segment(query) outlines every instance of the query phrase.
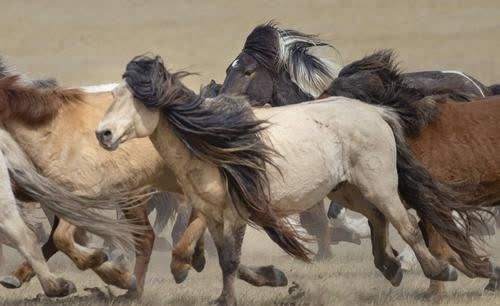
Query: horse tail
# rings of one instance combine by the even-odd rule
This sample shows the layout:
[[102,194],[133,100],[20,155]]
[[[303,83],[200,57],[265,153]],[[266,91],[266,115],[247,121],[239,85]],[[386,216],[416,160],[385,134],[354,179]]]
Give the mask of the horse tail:
[[165,228],[169,221],[173,220],[176,215],[176,211],[178,198],[174,194],[167,192],[156,193],[148,202],[148,206],[150,206],[151,210],[156,210],[156,216],[155,221],[153,227],[155,234],[160,234]]
[[492,276],[489,262],[486,257],[477,253],[475,249],[475,244],[471,239],[470,231],[472,224],[484,224],[484,220],[479,213],[481,209],[471,204],[459,200],[459,194],[451,188],[433,178],[427,170],[415,157],[405,142],[405,138],[396,113],[385,109],[382,115],[393,131],[396,140],[397,152],[398,187],[401,198],[412,208],[416,210],[421,219],[427,220],[461,258],[468,269],[476,274],[488,277]]
[[119,208],[127,208],[142,204],[150,196],[142,190],[127,193],[122,197],[101,195],[94,197],[77,195],[65,189],[50,179],[41,175],[12,137],[4,130],[0,130],[0,150],[4,156],[9,175],[15,186],[24,194],[43,205],[45,209],[74,225],[104,238],[113,239],[122,247],[130,248],[135,245],[134,234],[139,235],[144,231],[144,227],[127,223],[123,221],[103,216],[97,210],[104,209],[115,210]]
[[500,84],[495,84],[490,86],[487,88],[491,91],[492,95],[500,95]]

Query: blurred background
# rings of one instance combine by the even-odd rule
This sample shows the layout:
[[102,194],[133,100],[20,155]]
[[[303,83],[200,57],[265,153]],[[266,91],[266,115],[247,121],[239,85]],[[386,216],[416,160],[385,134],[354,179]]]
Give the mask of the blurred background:
[[[187,78],[185,83],[195,90],[212,79],[222,82],[228,65],[240,51],[247,35],[258,24],[274,20],[282,26],[316,34],[333,43],[340,50],[344,65],[377,49],[390,48],[396,50],[403,69],[407,71],[428,70],[463,70],[486,84],[500,83],[500,0],[411,0],[315,0],[246,0],[175,1],[161,0],[92,0],[76,1],[60,0],[14,1],[0,0],[0,54],[34,77],[55,77],[63,86],[81,86],[119,81],[128,61],[136,55],[148,52],[159,53],[171,69],[187,69],[201,75]],[[287,273],[291,284],[296,281],[304,291],[306,296],[295,305],[429,305],[421,296],[429,283],[419,270],[406,273],[401,287],[393,288],[374,267],[370,241],[364,240],[361,246],[343,243],[331,247],[335,257],[329,262],[309,264],[298,263],[283,253],[263,234],[249,231],[243,248],[243,262],[254,265],[274,264]],[[214,257],[209,257],[207,269],[202,273],[191,272],[188,280],[180,286],[174,283],[169,271],[170,253],[155,253],[148,276],[145,297],[140,303],[152,305],[164,304],[179,305],[207,304],[218,295],[220,288],[220,270]],[[444,305],[498,305],[499,299],[482,293],[487,281],[480,279],[471,280],[461,275],[459,282],[450,283]],[[241,305],[293,305],[286,288],[255,288],[238,281],[238,295]],[[49,264],[56,272],[76,282],[81,296],[83,287],[104,286],[90,270],[82,274],[63,256],[59,255]],[[0,304],[37,305],[41,300],[35,297],[41,290],[36,280],[18,290],[0,289]],[[9,271],[23,259],[9,251],[4,271]],[[500,240],[497,236],[487,240],[494,247],[493,258],[500,262]],[[77,297],[59,304],[94,305],[95,301]],[[392,237],[400,248],[398,235],[393,232]]]
[[6,55],[23,70],[37,76],[53,76],[64,85],[75,86],[101,83],[119,80],[126,64],[133,56],[150,51],[162,55],[170,68],[184,68],[201,73],[200,77],[192,77],[186,82],[194,89],[213,78],[221,82],[226,67],[241,49],[245,38],[256,25],[274,19],[282,26],[320,35],[335,44],[342,53],[343,61],[347,63],[377,49],[392,48],[396,50],[403,68],[409,71],[422,70],[463,70],[487,84],[500,81],[500,4],[498,0],[453,1],[420,0],[416,1],[362,0],[259,0],[245,1],[223,0],[199,1],[175,1],[161,0],[139,1],[99,0],[69,1],[65,0],[9,1],[1,0],[0,5],[0,54]]

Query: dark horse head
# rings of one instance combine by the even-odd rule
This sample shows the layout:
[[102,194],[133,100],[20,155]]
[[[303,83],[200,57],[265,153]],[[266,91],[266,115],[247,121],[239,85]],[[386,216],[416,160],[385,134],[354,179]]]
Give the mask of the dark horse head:
[[274,106],[297,103],[318,98],[335,78],[340,66],[329,60],[321,58],[311,52],[314,47],[334,47],[330,44],[321,40],[317,37],[292,30],[281,29],[271,23],[256,27],[248,36],[242,51],[229,66],[226,71],[226,77],[221,90],[221,94],[238,95],[247,95],[254,106],[260,106],[269,103]]

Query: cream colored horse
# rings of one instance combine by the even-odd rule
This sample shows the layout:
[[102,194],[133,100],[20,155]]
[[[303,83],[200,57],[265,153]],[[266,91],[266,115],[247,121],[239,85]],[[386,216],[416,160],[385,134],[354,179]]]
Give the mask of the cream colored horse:
[[[222,97],[212,101],[203,102],[191,91],[182,85],[180,79],[185,73],[169,74],[160,58],[139,57],[128,63],[124,82],[113,90],[114,101],[97,128],[96,134],[103,147],[109,150],[117,150],[123,143],[146,137],[150,139],[179,183],[189,201],[202,214],[201,223],[205,220],[217,246],[223,277],[223,290],[216,302],[221,305],[235,305],[234,280],[237,276],[241,247],[246,224],[250,222],[263,227],[271,238],[287,252],[304,260],[307,254],[295,232],[277,216],[304,211],[328,196],[371,218],[381,212],[395,227],[417,256],[426,276],[434,279],[453,280],[457,278],[456,271],[447,264],[436,259],[427,248],[415,220],[410,217],[399,197],[396,164],[396,152],[404,143],[396,115],[389,110],[346,98],[332,98],[318,102],[277,108],[251,110],[248,104],[234,98]],[[262,122],[269,122],[269,126],[259,138],[255,133],[262,129]],[[277,155],[269,153],[271,147]]]

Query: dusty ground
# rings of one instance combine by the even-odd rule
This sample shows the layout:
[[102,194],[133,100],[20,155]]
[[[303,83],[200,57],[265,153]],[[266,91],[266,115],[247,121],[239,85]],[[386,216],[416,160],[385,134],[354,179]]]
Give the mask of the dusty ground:
[[[66,87],[118,81],[127,61],[135,55],[149,51],[160,53],[171,67],[197,71],[202,74],[187,81],[194,89],[213,78],[222,81],[226,66],[239,51],[246,36],[255,25],[273,19],[287,26],[319,34],[335,43],[340,50],[345,64],[376,49],[395,48],[407,70],[440,69],[464,70],[486,83],[500,82],[500,7],[498,0],[466,1],[370,1],[348,0],[294,1],[289,0],[259,1],[106,1],[93,0],[77,1],[44,0],[36,1],[2,1],[0,5],[0,52],[24,70],[36,76],[54,76]],[[241,305],[271,304],[350,305],[430,305],[421,295],[428,283],[420,272],[407,273],[400,288],[393,288],[373,266],[369,244],[365,242],[361,247],[343,244],[333,248],[336,257],[327,263],[306,265],[292,260],[282,254],[261,234],[253,232],[247,238],[244,249],[244,262],[251,264],[275,264],[286,272],[291,282],[295,280],[305,291],[305,296],[294,301],[285,289],[255,288],[240,282],[237,287]],[[217,297],[221,287],[219,270],[213,258],[203,274],[192,273],[184,284],[176,285],[168,272],[169,254],[155,254],[142,304],[203,305]],[[468,279],[461,275],[458,282],[450,284],[442,305],[500,305],[500,297],[481,294],[486,281]],[[85,295],[84,287],[104,286],[92,273],[78,273],[64,257],[58,257],[49,264],[54,270],[77,284],[79,290],[78,297],[62,300],[61,304],[93,304],[99,301],[106,304],[116,303],[110,300],[96,300]],[[0,287],[0,303],[34,304],[49,301],[34,299],[41,290],[37,280],[14,292]],[[500,262],[500,237],[491,240],[495,259]],[[18,260],[15,254],[10,252],[8,271]],[[113,288],[114,295],[121,293]]]

